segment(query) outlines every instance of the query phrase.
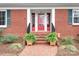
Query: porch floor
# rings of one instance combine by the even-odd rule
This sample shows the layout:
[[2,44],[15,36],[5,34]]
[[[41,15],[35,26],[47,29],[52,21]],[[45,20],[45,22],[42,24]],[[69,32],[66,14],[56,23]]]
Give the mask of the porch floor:
[[23,51],[18,55],[20,56],[53,56],[57,54],[57,46],[51,46],[48,44],[37,44],[30,46],[26,46]]

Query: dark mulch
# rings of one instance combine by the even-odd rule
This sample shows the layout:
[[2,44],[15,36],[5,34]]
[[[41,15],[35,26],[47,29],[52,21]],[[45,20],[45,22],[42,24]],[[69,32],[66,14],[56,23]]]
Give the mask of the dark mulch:
[[[77,52],[73,53],[73,54],[69,52],[69,51],[65,49],[60,49],[62,48],[58,47],[58,51],[57,56],[79,56],[79,52]],[[79,51],[79,40],[76,40],[75,38],[74,43],[74,44]]]

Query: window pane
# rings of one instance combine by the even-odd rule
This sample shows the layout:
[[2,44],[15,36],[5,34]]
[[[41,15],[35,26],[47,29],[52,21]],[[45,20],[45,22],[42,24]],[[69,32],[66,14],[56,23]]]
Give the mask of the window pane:
[[5,11],[0,11],[0,25],[5,25]]
[[1,15],[1,11],[0,14],[0,25],[2,25],[1,19],[2,21],[1,17],[2,19]]
[[47,13],[47,25],[49,28],[50,24],[50,13]]
[[74,23],[79,23],[79,17],[74,17]]
[[74,17],[79,17],[79,13],[75,13],[77,14],[74,14]]
[[32,13],[32,25],[34,28],[35,24],[35,13]]
[[50,31],[50,13],[47,13],[47,31]]
[[45,16],[44,13],[39,13],[38,16],[38,30],[40,31],[44,30],[44,24],[45,18],[44,20]]
[[5,21],[3,19],[2,21],[2,25],[5,25]]
[[1,21],[0,19],[0,26],[2,22]]
[[38,16],[38,25],[43,26],[44,24],[44,13],[39,13]]
[[5,12],[2,12],[2,21],[3,19],[2,24],[3,25],[5,25]]
[[35,31],[35,13],[32,13],[32,31]]

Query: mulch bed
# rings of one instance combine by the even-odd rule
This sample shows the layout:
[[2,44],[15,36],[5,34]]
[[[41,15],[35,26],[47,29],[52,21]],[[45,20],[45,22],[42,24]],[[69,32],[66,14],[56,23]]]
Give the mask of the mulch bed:
[[[9,47],[11,44],[12,44],[14,43],[12,43],[7,44],[0,44],[0,56],[18,56],[23,49],[14,50]],[[72,54],[68,52],[70,51],[63,49],[62,49],[59,47],[58,46],[58,51],[56,56],[79,56],[79,52],[76,52]],[[77,48],[79,51],[79,40],[74,40],[74,44]],[[23,39],[18,40],[20,41],[19,43],[22,43],[24,46],[24,42],[21,41]],[[16,42],[17,44],[18,42],[19,41]]]
[[[58,49],[57,56],[79,56],[79,52],[77,52],[73,53],[73,54],[69,52],[69,51],[65,49],[61,49],[59,46]],[[76,40],[75,38],[74,43],[74,44],[79,51],[79,40]]]
[[[0,44],[0,56],[18,56],[19,54],[23,49],[24,48],[21,49],[17,49],[19,50],[10,48],[10,45],[13,44],[13,43],[8,43],[6,44]],[[15,42],[14,43],[18,43],[22,44],[24,47],[24,42],[22,38],[18,38],[20,39]]]
[[9,47],[11,44],[12,43],[8,44],[0,44],[0,56],[18,56],[19,54],[23,49],[21,49],[15,50]]

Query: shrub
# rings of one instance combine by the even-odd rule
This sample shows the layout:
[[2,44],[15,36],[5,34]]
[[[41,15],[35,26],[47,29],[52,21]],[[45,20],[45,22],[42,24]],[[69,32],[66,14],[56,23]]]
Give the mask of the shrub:
[[18,43],[14,43],[9,46],[11,49],[22,49],[24,46],[22,44]]
[[0,33],[3,32],[3,29],[0,29]]
[[35,42],[36,40],[35,34],[34,36],[32,33],[27,33],[29,34],[26,33],[24,37],[25,42],[26,41]]
[[69,53],[67,54],[72,54],[78,52],[78,49],[73,45],[62,45],[60,48],[64,50],[64,52]]
[[2,36],[2,32],[3,34],[4,29],[1,28],[0,31],[0,36]]
[[4,30],[3,28],[0,28],[0,44],[2,44],[4,40],[4,36],[2,35]]
[[1,45],[4,41],[4,37],[2,36],[0,36],[0,43]]
[[65,37],[64,37],[61,42],[62,45],[73,45],[74,41],[73,43],[73,37],[69,36]]
[[8,34],[4,36],[4,40],[5,38],[4,42],[7,43],[11,43],[18,39],[19,37],[16,35],[12,34]]
[[50,41],[53,42],[57,41],[57,33],[55,32],[51,33],[46,37],[46,38],[49,43]]
[[66,48],[68,50],[71,52],[77,52],[79,50],[73,45],[67,45]]

